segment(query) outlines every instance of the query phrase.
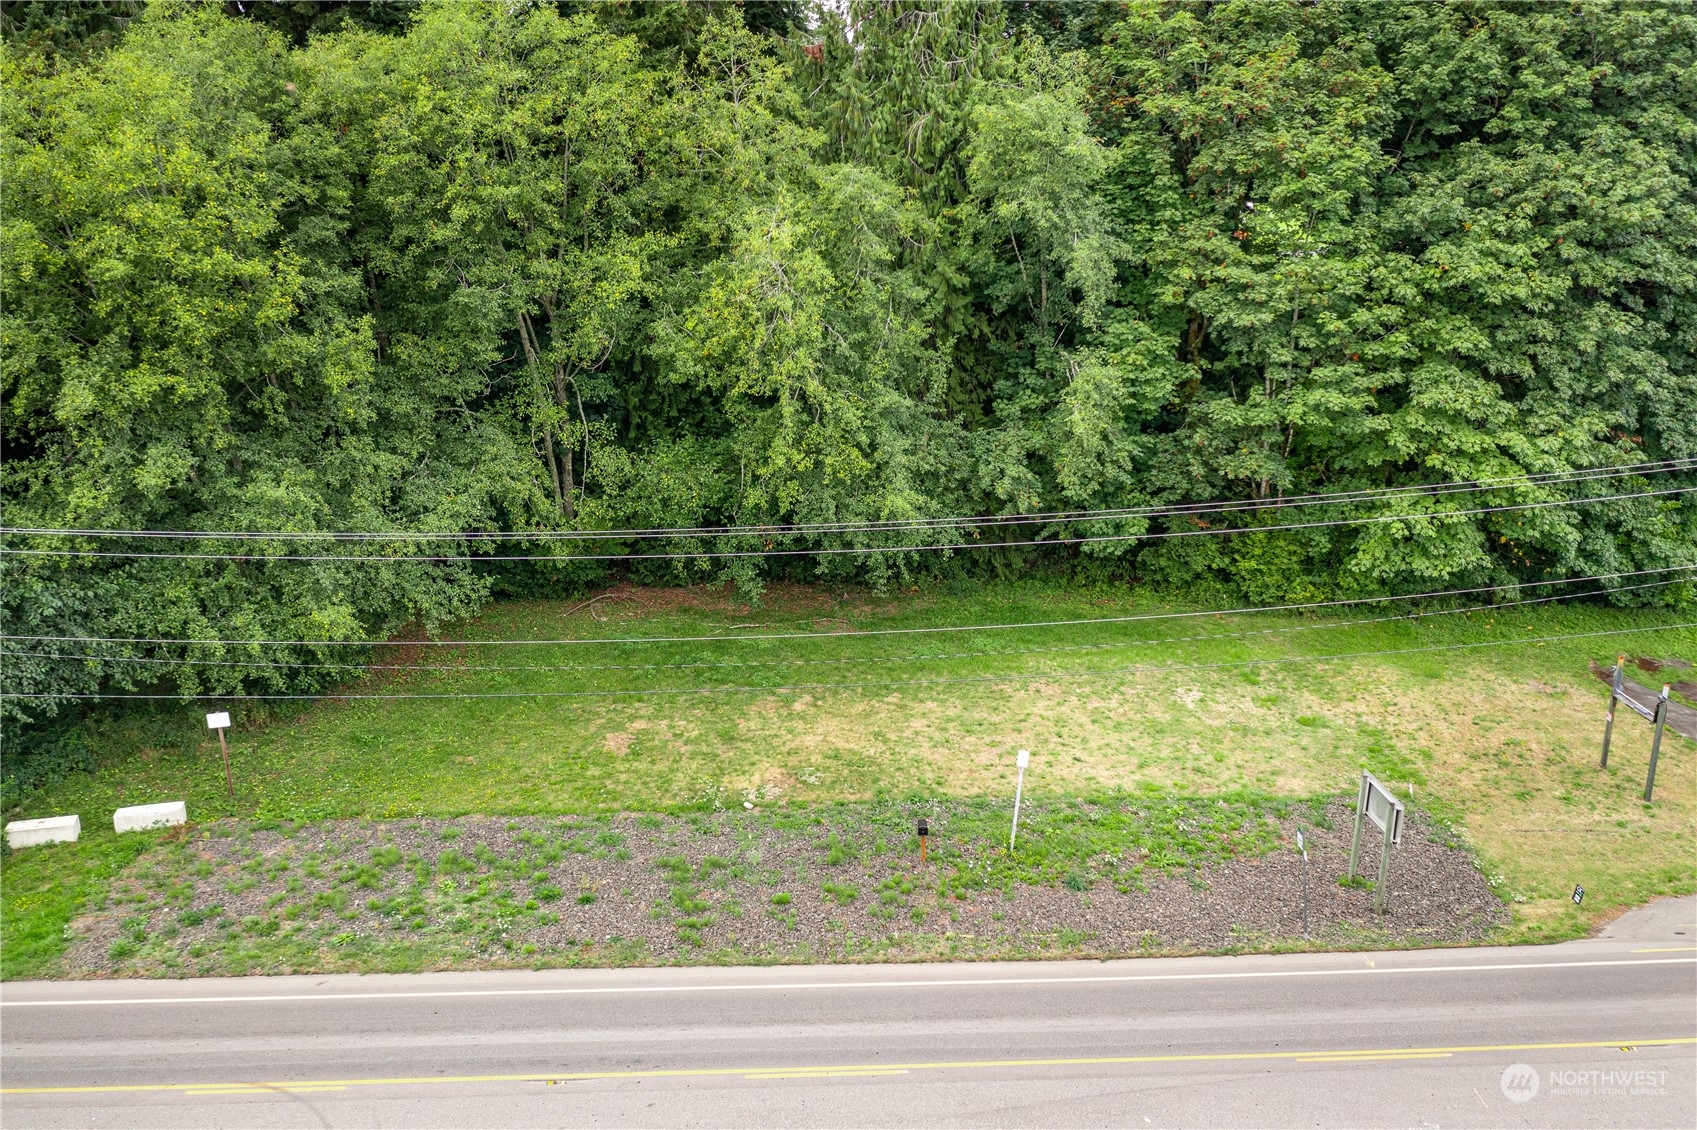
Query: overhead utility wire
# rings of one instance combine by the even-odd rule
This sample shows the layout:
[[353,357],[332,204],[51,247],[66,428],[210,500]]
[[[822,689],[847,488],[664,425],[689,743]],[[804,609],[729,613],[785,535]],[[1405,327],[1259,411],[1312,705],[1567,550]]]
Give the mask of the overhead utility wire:
[[1241,638],[1303,631],[1335,629],[1485,611],[1496,612],[1536,604],[1659,587],[1678,583],[1678,578],[1627,586],[1425,612],[1407,612],[1386,616],[1164,638],[972,652],[816,659],[751,660],[656,664],[558,664],[518,665],[436,664],[377,664],[184,659],[32,651],[0,650],[0,658],[19,657],[201,667],[228,667],[276,669],[449,672],[524,672],[666,670],[835,665],[936,661],[1088,651]]
[[63,536],[302,540],[560,540],[703,536],[779,536],[841,532],[876,532],[1002,524],[1029,524],[1265,510],[1287,507],[1341,504],[1401,497],[1419,498],[1536,485],[1554,485],[1697,469],[1697,457],[1676,460],[1516,476],[1281,497],[1277,499],[1225,500],[1074,511],[1033,512],[1024,514],[777,524],[725,527],[688,527],[594,530],[409,532],[405,531],[183,531],[0,527],[0,533]]
[[1532,475],[1289,496],[1272,499],[1226,500],[1073,511],[1034,512],[1022,514],[778,524],[724,527],[686,527],[597,530],[408,532],[404,531],[270,531],[132,530],[96,528],[0,527],[0,535],[199,539],[344,540],[350,541],[413,540],[539,540],[620,539],[654,537],[774,535],[845,532],[881,532],[967,525],[1028,524],[1277,509],[1288,506],[1330,505],[1405,496],[1416,497],[1495,490],[1515,486],[1560,484],[1697,469],[1697,458],[1543,473]]
[[805,639],[837,639],[964,632],[1035,629],[1310,610],[1399,601],[1444,598],[1513,589],[1531,589],[1566,584],[1697,570],[1697,565],[1682,565],[1504,585],[1492,585],[1410,594],[1376,596],[1220,609],[1136,614],[1120,616],[993,624],[948,625],[906,628],[874,628],[847,631],[763,633],[706,636],[588,637],[543,639],[375,640],[249,640],[0,634],[0,640],[7,641],[222,646],[394,646],[398,647],[549,646],[702,643]]
[[716,527],[690,527],[583,530],[417,532],[395,531],[231,531],[21,527],[0,527],[0,535],[211,540],[352,541],[520,541],[627,540],[654,538],[754,536],[769,537],[833,533],[917,531],[982,526],[1017,525],[1248,512],[1406,498],[1416,499],[1525,486],[1542,486],[1697,470],[1697,458],[1543,473],[1531,475],[1314,494],[1270,499],[1184,503],[1108,509],[1017,514]]
[[1453,651],[1490,647],[1513,646],[1696,628],[1697,621],[1665,625],[1457,644],[1196,664],[1138,666],[1002,675],[754,686],[734,686],[629,690],[430,693],[201,694],[12,693],[0,691],[0,699],[48,699],[216,701],[387,700],[449,700],[536,698],[593,698],[734,693],[774,693],[802,691],[1018,682],[1282,665]]
[[[239,562],[448,563],[565,562],[850,555],[1063,545],[1164,539],[1178,537],[1256,533],[1431,519],[1443,520],[1483,514],[1502,513],[1697,492],[1697,487],[1680,487],[1661,490],[1466,509],[1241,527],[1226,527],[1063,538],[890,546],[787,549],[674,551],[657,553],[561,554],[504,555],[471,557],[460,555],[377,555],[149,552],[88,550],[18,549],[0,547],[0,555],[83,558],[211,560]],[[771,537],[790,536],[774,532]]]

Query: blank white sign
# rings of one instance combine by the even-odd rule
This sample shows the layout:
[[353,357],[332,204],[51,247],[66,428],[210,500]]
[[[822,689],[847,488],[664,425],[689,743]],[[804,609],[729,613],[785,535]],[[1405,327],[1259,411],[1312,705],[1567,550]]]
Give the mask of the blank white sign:
[[1366,813],[1367,818],[1383,832],[1389,824],[1392,842],[1400,846],[1400,836],[1403,813],[1403,807],[1377,780],[1370,780]]
[[229,728],[231,724],[230,714],[226,712],[216,712],[206,714],[207,727],[211,729]]

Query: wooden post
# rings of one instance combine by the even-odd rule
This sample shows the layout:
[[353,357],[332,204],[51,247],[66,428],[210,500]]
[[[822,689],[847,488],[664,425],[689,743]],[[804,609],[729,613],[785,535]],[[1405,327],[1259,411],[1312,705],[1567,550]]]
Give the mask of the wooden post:
[[1024,772],[1029,763],[1029,752],[1025,750],[1018,750],[1016,756],[1016,763],[1018,774],[1016,784],[1016,795],[1010,834],[1009,855],[1013,854],[1017,833],[1017,825],[1021,801]]
[[1618,657],[1612,680],[1602,748],[1601,767],[1606,769],[1617,701],[1621,697],[1624,663],[1624,655]]
[[1644,796],[1644,800],[1647,804],[1652,800],[1654,783],[1662,737],[1669,705],[1670,686],[1664,684],[1654,714],[1654,726],[1652,746]]
[[233,801],[233,783],[224,728],[220,727],[217,731],[218,732],[225,771],[229,798]]

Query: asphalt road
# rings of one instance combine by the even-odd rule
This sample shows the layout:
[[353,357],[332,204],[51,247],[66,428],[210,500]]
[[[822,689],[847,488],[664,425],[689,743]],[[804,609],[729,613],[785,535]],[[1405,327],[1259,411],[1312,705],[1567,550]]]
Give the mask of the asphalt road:
[[1697,903],[1683,899],[1589,941],[1550,947],[1063,963],[581,971],[128,982],[12,983],[0,990],[0,1119],[9,1130],[44,1126],[249,1127],[666,1125],[671,1126],[1697,1126],[1697,926],[1686,921]]

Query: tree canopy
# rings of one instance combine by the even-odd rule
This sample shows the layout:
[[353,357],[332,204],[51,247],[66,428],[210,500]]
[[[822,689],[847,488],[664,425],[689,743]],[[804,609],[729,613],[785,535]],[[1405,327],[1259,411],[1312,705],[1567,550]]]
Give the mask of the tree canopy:
[[[960,570],[1066,569],[1255,602],[1414,591],[1658,568],[1697,561],[1697,506],[1668,494],[1477,514],[1478,509],[1692,485],[1691,473],[1552,485],[1527,476],[1697,456],[1697,16],[1684,4],[1134,2],[1098,5],[900,0],[839,4],[6,4],[0,194],[0,499],[8,527],[129,530],[461,532],[852,524],[806,537],[733,534],[603,543],[601,551],[892,547],[853,555],[584,561],[561,543],[393,543],[446,561],[338,561],[376,547],[248,538],[165,544],[203,558],[4,557],[3,610],[8,633],[267,643],[95,644],[83,663],[9,657],[8,689],[51,694],[136,686],[144,676],[100,656],[155,657],[146,679],[183,691],[319,687],[323,676],[275,664],[332,655],[309,641],[370,639],[471,613],[494,593],[567,591],[621,570],[648,581],[838,578],[880,585]],[[1254,499],[1270,505],[1237,525],[1278,525],[1288,496],[1484,479],[1500,488],[1304,512],[1403,519],[1221,537],[1144,537],[1197,529],[1197,518],[1056,521],[973,534],[987,548],[949,555],[902,548],[961,537],[960,531],[869,530],[859,523]],[[37,534],[8,545],[63,550],[159,549],[161,545]],[[59,702],[7,699],[8,719],[41,719]],[[1689,584],[1617,599],[1690,602]]]

